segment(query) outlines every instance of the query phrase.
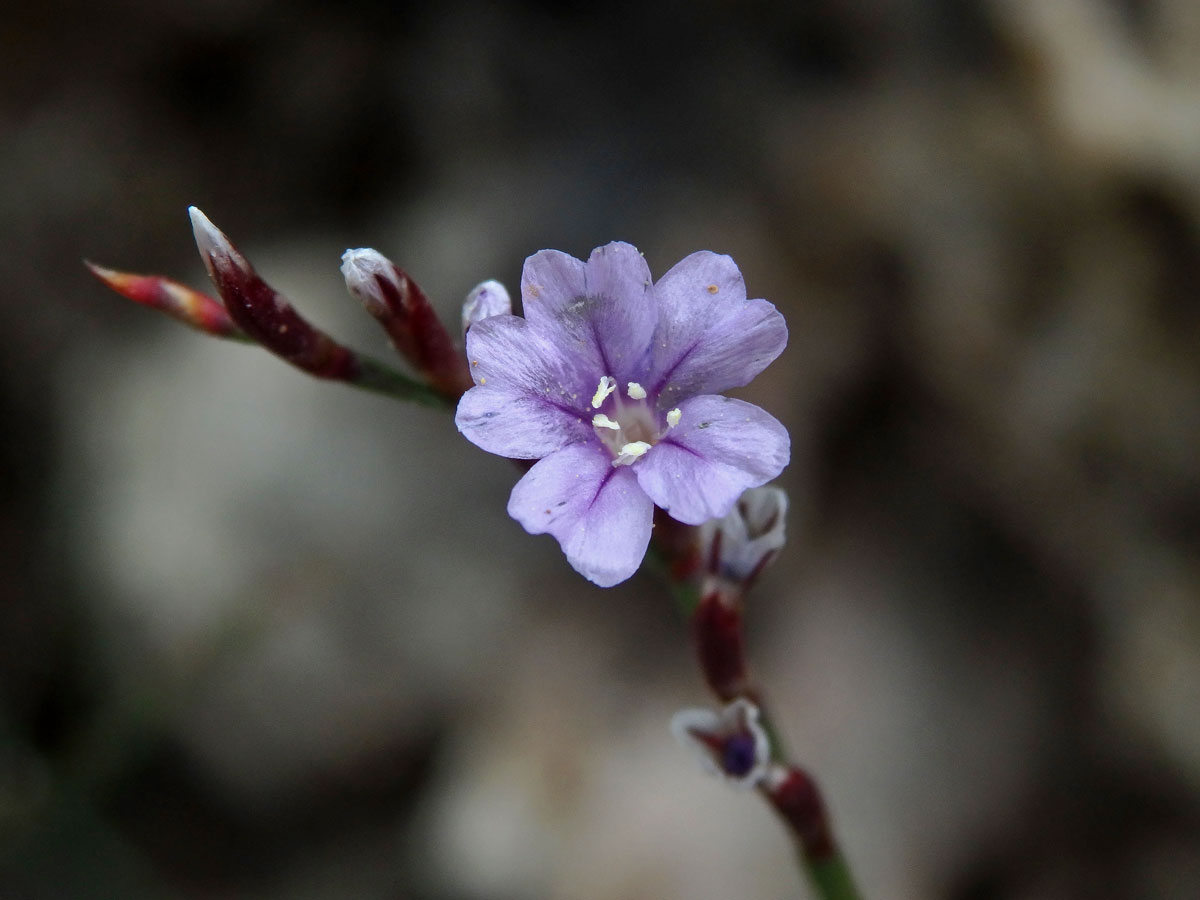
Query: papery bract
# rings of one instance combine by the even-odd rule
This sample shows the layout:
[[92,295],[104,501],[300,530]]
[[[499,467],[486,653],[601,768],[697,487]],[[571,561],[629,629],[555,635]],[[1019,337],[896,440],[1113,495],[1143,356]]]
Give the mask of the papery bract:
[[760,721],[760,712],[757,706],[746,699],[740,697],[718,712],[697,708],[681,710],[673,716],[669,727],[680,744],[692,750],[706,770],[737,787],[752,787],[764,778],[770,767],[770,740]]
[[786,324],[770,302],[747,299],[741,274],[731,258],[702,250],[685,258],[655,283],[641,254],[630,244],[615,242],[595,250],[586,262],[555,250],[543,250],[525,261],[521,292],[525,316],[497,315],[474,321],[467,334],[467,354],[475,386],[460,399],[456,419],[459,430],[480,448],[510,458],[539,460],[513,489],[507,511],[531,533],[552,533],[574,568],[601,587],[629,578],[641,564],[650,536],[653,505],[689,526],[726,514],[744,491],[775,478],[789,461],[789,435],[780,423],[756,406],[717,393],[747,384],[780,354],[787,341]]
[[730,584],[746,589],[775,557],[785,542],[785,521],[788,502],[786,493],[778,487],[764,486],[746,491],[723,518],[707,521],[700,529],[699,540],[709,573]]

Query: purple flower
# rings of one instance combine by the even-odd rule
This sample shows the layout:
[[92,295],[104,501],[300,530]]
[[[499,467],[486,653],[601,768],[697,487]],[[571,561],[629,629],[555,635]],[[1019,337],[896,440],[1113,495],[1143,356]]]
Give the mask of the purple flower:
[[586,263],[552,249],[527,258],[520,288],[526,316],[498,315],[476,321],[467,333],[467,353],[475,385],[460,400],[456,420],[460,432],[482,449],[510,458],[539,460],[514,487],[507,511],[531,533],[554,535],[575,569],[599,586],[612,586],[637,571],[647,549],[655,504],[683,523],[694,525],[727,514],[742,492],[775,478],[789,461],[789,435],[780,423],[756,406],[716,394],[748,383],[784,350],[788,332],[781,316],[767,300],[748,300],[740,272],[730,257],[704,251],[687,256],[654,284],[642,255],[630,244],[618,242],[594,250]]

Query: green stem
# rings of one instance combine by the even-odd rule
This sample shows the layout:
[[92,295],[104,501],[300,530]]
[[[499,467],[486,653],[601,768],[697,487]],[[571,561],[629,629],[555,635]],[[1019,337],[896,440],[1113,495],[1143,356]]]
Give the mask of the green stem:
[[359,371],[345,382],[356,387],[431,408],[447,411],[455,409],[456,401],[446,397],[424,384],[389,367],[371,358],[358,355]]
[[819,860],[814,860],[801,853],[800,858],[802,865],[807,872],[821,900],[860,900],[860,895],[855,885],[849,868],[840,851],[835,849],[833,856]]

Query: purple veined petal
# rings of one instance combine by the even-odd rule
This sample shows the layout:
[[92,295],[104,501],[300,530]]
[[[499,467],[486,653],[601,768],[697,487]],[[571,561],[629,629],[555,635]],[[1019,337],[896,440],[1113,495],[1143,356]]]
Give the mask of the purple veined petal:
[[686,397],[719,392],[747,384],[783,351],[787,341],[787,327],[780,313],[766,300],[747,300],[742,275],[730,257],[706,251],[691,254],[668,271],[654,286],[659,318],[653,344],[654,389],[660,393],[660,409],[673,406]]
[[649,267],[637,248],[625,242],[612,242],[593,251],[588,260],[586,271],[587,305],[579,310],[590,325],[600,350],[607,373],[623,383],[639,375],[658,321],[655,294]]
[[455,417],[456,427],[467,439],[485,451],[513,459],[539,459],[569,444],[594,438],[594,430],[586,420],[567,410],[535,396],[530,396],[508,387],[477,386],[467,391],[459,401]]
[[614,242],[593,251],[586,264],[558,251],[542,251],[527,260],[521,286],[527,318],[555,338],[562,347],[569,348],[595,370],[595,379],[607,374],[623,382],[641,378],[657,319],[654,290],[648,266],[637,248],[623,242]]
[[598,586],[608,587],[628,579],[637,571],[644,557],[651,533],[653,506],[628,466],[613,467],[610,455],[595,441],[566,446],[537,462],[512,489],[507,512],[532,534],[550,533],[557,539],[573,568]]
[[500,315],[480,320],[471,327],[466,336],[466,351],[472,378],[478,386],[505,386],[529,395],[541,397],[552,403],[587,414],[589,401],[596,388],[596,361],[578,348],[563,345],[558,334],[516,316]]
[[790,459],[790,440],[786,429],[772,416],[752,404],[722,396],[704,395],[679,403],[680,421],[634,466],[639,484],[649,497],[678,521],[693,525],[726,515],[743,491],[763,484],[778,476]]
[[480,320],[469,329],[466,340],[468,365],[476,385],[462,396],[456,414],[456,425],[462,434],[484,450],[513,458],[536,459],[571,443],[593,437],[589,404],[594,389],[592,369],[580,369],[575,359],[533,325],[520,317],[501,315]]
[[521,296],[525,318],[536,322],[551,318],[562,308],[574,300],[586,294],[586,264],[564,252],[546,249],[534,254],[526,259],[521,277]]

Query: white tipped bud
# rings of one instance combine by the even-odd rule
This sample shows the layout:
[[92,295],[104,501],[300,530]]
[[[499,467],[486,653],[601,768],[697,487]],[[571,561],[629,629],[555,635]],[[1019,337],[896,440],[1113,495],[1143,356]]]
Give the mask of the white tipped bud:
[[210,277],[215,279],[215,268],[227,262],[231,262],[244,271],[250,269],[245,260],[228,239],[208,218],[198,207],[190,206],[188,210],[197,247]]
[[462,327],[464,335],[470,326],[486,318],[499,315],[508,315],[512,313],[512,304],[510,296],[503,284],[494,280],[488,280],[481,283],[471,290],[463,304],[462,317]]
[[394,265],[383,255],[371,248],[359,248],[346,250],[342,257],[341,270],[349,293],[363,304],[372,315],[385,315],[387,311],[387,304],[381,293],[377,278],[383,278],[395,281]]

